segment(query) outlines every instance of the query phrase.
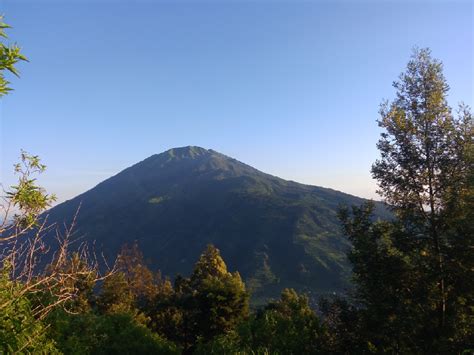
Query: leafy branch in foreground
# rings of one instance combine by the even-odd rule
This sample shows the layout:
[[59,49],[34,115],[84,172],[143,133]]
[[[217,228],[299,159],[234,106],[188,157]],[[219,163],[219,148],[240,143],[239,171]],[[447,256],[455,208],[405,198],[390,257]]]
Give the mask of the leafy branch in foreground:
[[69,313],[76,311],[82,285],[86,282],[94,284],[110,276],[115,271],[109,269],[101,275],[99,271],[99,262],[95,253],[90,251],[85,243],[71,251],[71,244],[75,242],[73,232],[78,211],[72,223],[62,230],[53,224],[48,224],[48,219],[44,212],[55,199],[55,195],[48,195],[44,189],[37,184],[36,176],[44,172],[46,167],[37,156],[31,155],[23,151],[21,155],[21,162],[15,165],[15,172],[18,176],[17,184],[4,192],[0,207],[1,216],[0,233],[0,283],[6,287],[0,294],[0,313],[3,317],[0,326],[0,343],[5,344],[4,352],[52,352],[53,347],[43,347],[45,330],[41,321],[54,309],[60,308]]
[[[5,95],[12,90],[9,86],[9,81],[6,80],[4,72],[7,71],[18,77],[19,73],[15,66],[18,62],[23,61],[27,61],[27,59],[22,53],[21,55],[21,50],[16,44],[10,45],[0,42],[0,97]],[[6,34],[5,30],[12,27],[7,24],[3,22],[3,16],[0,16],[0,38],[5,39],[9,37]]]
[[5,195],[0,207],[3,214],[0,226],[0,242],[19,237],[34,227],[38,227],[38,215],[49,207],[56,199],[56,195],[48,195],[44,189],[36,184],[36,175],[43,173],[46,169],[46,165],[42,164],[40,158],[23,151],[21,153],[21,162],[14,165],[14,170],[18,177],[18,181],[16,185],[10,187],[10,191],[3,191]]

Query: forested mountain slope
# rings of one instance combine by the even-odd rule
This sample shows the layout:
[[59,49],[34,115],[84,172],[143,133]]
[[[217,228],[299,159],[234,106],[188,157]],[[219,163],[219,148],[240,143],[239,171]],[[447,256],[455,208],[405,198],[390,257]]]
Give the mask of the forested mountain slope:
[[[95,243],[98,250],[113,258],[123,244],[137,242],[152,266],[173,277],[177,274],[189,274],[196,259],[208,243],[216,245],[221,251],[231,270],[239,270],[256,299],[278,295],[282,288],[291,287],[308,292],[319,293],[337,291],[347,286],[348,270],[345,254],[349,244],[341,232],[337,212],[339,205],[361,205],[363,199],[330,189],[300,184],[269,175],[217,152],[197,147],[186,147],[173,149],[150,157],[106,180],[90,190],[48,211],[50,220],[61,223],[70,221],[80,204],[75,234]],[[382,205],[378,206],[379,216],[388,216]]]

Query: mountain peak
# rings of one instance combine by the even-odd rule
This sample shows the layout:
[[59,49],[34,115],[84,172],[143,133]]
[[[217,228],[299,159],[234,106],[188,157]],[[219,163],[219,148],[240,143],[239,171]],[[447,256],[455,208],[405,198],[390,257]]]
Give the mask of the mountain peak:
[[211,151],[201,147],[195,146],[186,146],[184,147],[179,147],[170,149],[163,153],[164,154],[168,156],[170,158],[176,158],[178,159],[189,158],[193,159],[199,156],[207,155],[211,153]]
[[79,196],[49,210],[48,222],[68,225],[80,205],[81,209],[76,222],[76,231],[88,241],[97,241],[104,251],[106,257],[113,259],[123,244],[138,240],[146,257],[153,267],[160,268],[165,275],[190,274],[194,262],[208,243],[218,246],[231,269],[240,270],[256,298],[263,297],[277,297],[283,287],[291,287],[312,292],[336,291],[346,287],[346,273],[349,269],[345,257],[349,242],[341,233],[337,212],[340,205],[360,205],[364,200],[340,192],[287,181],[264,173],[221,153],[195,146],[174,148],[152,156],[126,169]]

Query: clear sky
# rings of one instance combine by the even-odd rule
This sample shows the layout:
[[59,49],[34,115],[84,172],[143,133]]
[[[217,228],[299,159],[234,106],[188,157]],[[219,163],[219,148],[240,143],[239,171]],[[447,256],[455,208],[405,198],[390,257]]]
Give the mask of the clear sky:
[[379,133],[376,121],[381,100],[394,98],[392,83],[404,68],[414,46],[431,48],[434,56],[444,62],[446,76],[451,88],[449,100],[454,107],[461,100],[473,106],[473,1],[325,1],[218,1],[56,0],[2,0],[0,11],[14,28],[9,31],[10,40],[21,45],[30,62],[20,65],[21,79],[11,79],[15,91],[1,102],[1,182],[8,184],[12,181],[11,169],[21,149],[40,155],[49,168],[41,182],[61,200],[70,198],[134,163],[173,147],[195,145],[216,150],[271,174],[305,183],[329,187],[365,197],[375,197],[375,185],[370,176],[370,166],[378,155],[375,146]]

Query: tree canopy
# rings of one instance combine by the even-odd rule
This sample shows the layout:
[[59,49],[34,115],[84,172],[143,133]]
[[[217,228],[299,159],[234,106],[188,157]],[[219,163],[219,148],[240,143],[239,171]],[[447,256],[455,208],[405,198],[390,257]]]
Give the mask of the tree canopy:
[[382,352],[436,353],[457,352],[472,346],[474,285],[472,280],[474,240],[471,221],[466,216],[472,214],[472,168],[472,114],[467,106],[461,105],[455,118],[447,102],[448,85],[444,77],[442,63],[432,58],[429,49],[415,49],[405,71],[393,85],[397,91],[396,99],[391,103],[386,102],[381,106],[379,124],[383,131],[377,146],[382,156],[372,166],[373,177],[378,181],[379,192],[395,214],[395,220],[382,222],[372,220],[372,205],[342,210],[340,214],[344,229],[354,247],[348,256],[353,266],[353,277],[356,287],[355,299],[363,306],[362,312],[367,340],[370,346]]

